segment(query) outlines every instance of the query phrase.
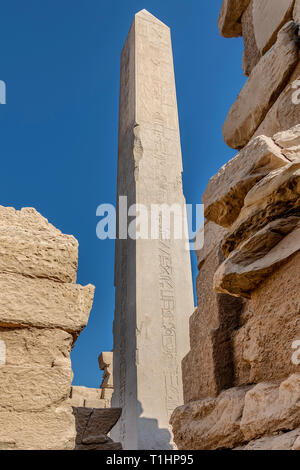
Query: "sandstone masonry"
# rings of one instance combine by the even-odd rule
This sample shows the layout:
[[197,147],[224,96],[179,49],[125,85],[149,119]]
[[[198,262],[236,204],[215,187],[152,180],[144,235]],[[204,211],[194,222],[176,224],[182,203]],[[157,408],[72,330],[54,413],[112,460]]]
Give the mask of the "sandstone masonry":
[[243,63],[244,71],[249,77],[237,100],[230,110],[223,129],[224,139],[231,147],[239,149],[239,153],[212,177],[203,196],[206,221],[198,237],[204,237],[203,247],[197,252],[199,267],[197,282],[198,305],[190,320],[190,351],[182,362],[185,405],[176,409],[171,418],[176,445],[181,449],[300,450],[300,382],[299,361],[293,359],[295,344],[300,338],[300,109],[297,91],[300,83],[299,42],[300,1],[258,1],[239,2],[224,0],[219,20],[220,33],[227,38],[243,35],[245,45]]
[[0,282],[1,286],[0,307],[0,449],[33,449],[70,450],[75,448],[75,420],[69,399],[73,375],[71,367],[70,353],[76,339],[87,323],[93,299],[94,287],[90,285],[83,287],[76,283],[78,252],[78,244],[74,237],[63,234],[38,213],[35,209],[25,208],[19,211],[6,207],[0,207]]

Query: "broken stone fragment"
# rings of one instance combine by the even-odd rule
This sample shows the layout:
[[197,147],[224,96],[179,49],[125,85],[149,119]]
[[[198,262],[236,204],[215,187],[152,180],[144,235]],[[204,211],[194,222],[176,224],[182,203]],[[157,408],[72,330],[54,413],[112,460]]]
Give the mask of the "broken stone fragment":
[[223,136],[225,141],[230,147],[239,149],[245,146],[251,138],[280,94],[284,85],[289,78],[297,64],[298,58],[298,48],[296,44],[295,37],[296,26],[294,22],[290,21],[284,25],[278,34],[277,40],[273,47],[264,55],[252,71],[250,76],[235,102],[229,112],[223,127]]
[[249,4],[250,0],[223,0],[219,16],[218,23],[219,30],[221,35],[227,38],[242,36],[242,31],[241,18],[244,12],[247,8]]
[[270,137],[260,136],[251,140],[247,146],[237,155],[220,169],[217,174],[212,177],[203,195],[202,201],[205,207],[205,217],[209,220],[227,228],[231,226],[238,217],[243,206],[245,197],[252,187],[274,169],[280,168],[290,163],[282,154],[280,149]]
[[74,412],[76,423],[76,429],[77,433],[76,442],[76,449],[79,450],[81,445],[101,444],[112,443],[111,439],[107,436],[120,417],[121,413],[121,409],[117,408],[101,409],[79,408],[74,408]]
[[217,270],[214,277],[214,289],[218,292],[226,293],[234,296],[250,298],[252,291],[258,287],[261,282],[291,256],[300,250],[300,224],[290,233],[284,237],[285,231],[290,231],[298,218],[291,218],[286,221],[284,220],[276,221],[255,234],[228,257]]
[[79,333],[87,324],[93,300],[94,288],[91,284],[84,287],[75,284],[61,283],[56,282],[45,279],[31,279],[20,275],[4,274],[0,274],[0,287],[1,291],[0,302],[0,326],[31,326],[47,328],[60,328],[72,333]]

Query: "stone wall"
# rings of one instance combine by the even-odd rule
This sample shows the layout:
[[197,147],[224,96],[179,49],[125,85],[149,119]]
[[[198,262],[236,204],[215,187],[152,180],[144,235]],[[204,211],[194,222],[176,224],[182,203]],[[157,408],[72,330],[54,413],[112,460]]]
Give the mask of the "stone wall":
[[76,283],[78,252],[78,244],[74,237],[63,234],[52,225],[35,210],[30,208],[25,208],[19,211],[12,208],[0,207],[0,394],[0,449],[73,449],[75,445],[75,420],[69,398],[73,375],[71,367],[70,353],[76,339],[87,323],[93,299],[94,287],[90,285],[83,287]]
[[300,99],[299,27],[300,17],[300,0],[252,0],[248,1],[224,0],[219,20],[220,33],[227,37],[243,36],[245,47],[243,58],[243,67],[248,79],[228,114],[223,131],[224,139],[231,147],[239,149],[239,153],[212,177],[203,196],[206,222],[198,238],[204,237],[204,244],[197,252],[199,267],[197,282],[198,307],[190,319],[190,351],[182,362],[185,405],[176,409],[171,418],[175,440],[179,449],[300,449],[300,384],[299,355],[295,349],[300,339]]

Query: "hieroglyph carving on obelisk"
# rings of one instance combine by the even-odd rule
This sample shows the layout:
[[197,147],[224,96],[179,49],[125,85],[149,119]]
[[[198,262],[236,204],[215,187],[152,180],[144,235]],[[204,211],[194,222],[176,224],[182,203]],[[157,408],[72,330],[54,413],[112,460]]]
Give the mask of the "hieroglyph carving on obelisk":
[[[121,441],[125,449],[172,449],[173,445],[168,421],[173,410],[183,402],[181,370],[181,361],[189,349],[188,320],[194,309],[190,257],[185,237],[167,239],[162,224],[160,213],[157,217],[158,239],[125,239],[123,232],[116,243],[115,277],[116,297],[114,328],[114,385],[113,406],[123,407],[122,417],[112,433],[114,440]],[[185,213],[185,202],[182,186],[182,161],[177,106],[170,29],[144,9],[136,14],[121,56],[120,106],[119,115],[118,196],[127,196],[127,205],[142,204],[148,208],[153,204],[179,205]]]

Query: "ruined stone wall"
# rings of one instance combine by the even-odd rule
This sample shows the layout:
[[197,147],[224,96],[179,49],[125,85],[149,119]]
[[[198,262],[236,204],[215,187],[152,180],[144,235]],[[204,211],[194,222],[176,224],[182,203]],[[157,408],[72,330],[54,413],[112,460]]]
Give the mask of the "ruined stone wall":
[[219,19],[220,33],[226,37],[244,36],[243,68],[248,80],[232,107],[224,124],[223,135],[228,145],[240,151],[211,179],[203,196],[206,221],[198,237],[204,237],[204,243],[197,253],[199,268],[197,280],[197,307],[190,319],[190,351],[182,362],[185,405],[176,409],[171,418],[176,445],[181,449],[300,449],[300,384],[299,355],[296,349],[300,342],[300,91],[299,29],[300,17],[300,0],[224,0]]
[[74,449],[76,432],[74,415],[69,399],[73,375],[71,367],[70,353],[76,339],[87,323],[93,299],[94,287],[90,285],[83,287],[76,283],[78,252],[78,244],[74,237],[63,234],[52,225],[35,210],[30,208],[25,208],[19,211],[12,208],[0,207],[0,449]]

